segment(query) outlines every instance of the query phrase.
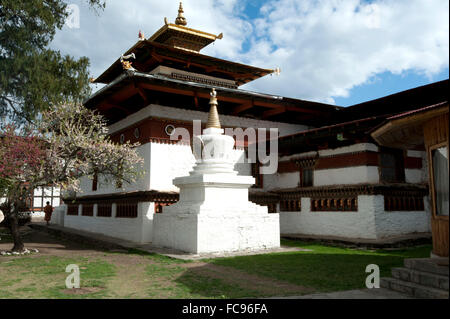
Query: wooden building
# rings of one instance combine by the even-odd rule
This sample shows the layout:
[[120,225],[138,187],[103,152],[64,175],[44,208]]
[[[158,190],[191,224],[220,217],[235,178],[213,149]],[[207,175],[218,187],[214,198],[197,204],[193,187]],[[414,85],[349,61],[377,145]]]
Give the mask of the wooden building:
[[437,104],[427,106],[417,110],[402,113],[388,118],[385,123],[372,132],[373,138],[381,145],[391,147],[398,149],[424,148],[426,151],[426,156],[428,164],[431,205],[431,225],[433,240],[433,252],[436,256],[445,257],[449,257],[449,152],[448,148],[449,142],[449,106],[448,102],[442,102]]

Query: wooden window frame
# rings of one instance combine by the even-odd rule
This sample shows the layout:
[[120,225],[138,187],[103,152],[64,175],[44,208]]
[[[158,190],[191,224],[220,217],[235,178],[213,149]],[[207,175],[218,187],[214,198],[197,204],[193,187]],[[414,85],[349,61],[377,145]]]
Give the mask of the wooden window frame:
[[[112,203],[99,203],[101,204],[97,204],[97,217],[108,218],[112,217]],[[110,210],[108,214],[104,214],[103,209],[104,211],[105,207]]]
[[[301,187],[313,187],[314,185],[314,167],[301,167],[299,171],[299,178],[300,178],[298,186]],[[311,175],[312,173],[311,180],[311,185],[304,185],[304,179],[303,181],[304,174],[304,170],[311,170]]]
[[82,208],[81,216],[89,217],[93,217],[94,215],[94,204],[84,204],[83,203]]
[[[116,218],[137,218],[138,216],[138,204],[137,202],[133,202],[127,203],[129,202],[124,202],[122,203],[117,203],[116,206]],[[121,211],[124,210],[123,212]]]
[[449,216],[441,215],[437,215],[436,212],[436,207],[437,203],[436,202],[436,198],[434,179],[434,169],[432,157],[432,151],[439,148],[444,146],[447,147],[447,164],[449,167],[449,142],[448,141],[444,142],[443,142],[427,147],[428,168],[430,181],[430,191],[431,203],[433,218],[436,219],[445,220],[449,220]]
[[[405,183],[406,180],[405,173],[404,163],[405,159],[405,151],[392,148],[388,148],[380,147],[378,158],[378,167],[379,179],[380,183]],[[395,181],[387,181],[383,179],[382,171],[383,167],[381,161],[382,154],[390,154],[394,156],[396,168],[395,166]]]
[[92,184],[92,191],[97,191],[98,189],[98,174],[96,173],[95,172],[93,177]]

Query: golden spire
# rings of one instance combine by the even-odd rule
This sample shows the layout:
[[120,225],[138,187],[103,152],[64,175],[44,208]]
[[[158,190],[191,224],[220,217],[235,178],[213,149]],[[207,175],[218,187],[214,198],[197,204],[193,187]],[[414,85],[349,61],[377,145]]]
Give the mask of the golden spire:
[[182,3],[181,1],[179,7],[178,11],[178,15],[175,21],[175,24],[178,25],[186,26],[187,24],[186,18],[184,17],[184,13]]
[[206,128],[221,128],[221,126],[218,113],[217,108],[218,103],[216,98],[217,94],[214,88],[213,88],[210,94],[211,96],[209,104],[210,104],[210,109],[208,117],[208,120]]

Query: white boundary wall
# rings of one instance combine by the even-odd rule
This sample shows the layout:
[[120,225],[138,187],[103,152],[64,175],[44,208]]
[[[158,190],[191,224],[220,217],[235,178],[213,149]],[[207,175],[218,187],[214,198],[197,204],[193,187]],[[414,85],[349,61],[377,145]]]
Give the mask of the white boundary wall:
[[[82,205],[79,205],[78,216],[67,215],[67,205],[60,206],[54,220],[52,216],[52,222],[62,226],[101,234],[113,237],[127,240],[139,243],[146,243],[151,242],[152,236],[153,219],[154,213],[154,203],[150,202],[138,202],[138,216],[135,218],[116,218],[116,204],[112,205],[112,217],[97,217],[97,204],[94,205],[94,216],[81,216],[82,209]],[[61,218],[62,211],[64,217]]]
[[[425,211],[414,211],[388,212],[384,211],[384,199],[382,195],[358,195],[358,211],[354,212],[344,212],[334,211],[330,212],[316,211],[311,211],[311,203],[310,198],[301,198],[301,212],[280,212],[280,230],[281,234],[319,235],[347,238],[375,239],[419,232],[431,232],[430,220],[429,205],[425,205]],[[425,203],[428,203],[428,197],[424,197]]]

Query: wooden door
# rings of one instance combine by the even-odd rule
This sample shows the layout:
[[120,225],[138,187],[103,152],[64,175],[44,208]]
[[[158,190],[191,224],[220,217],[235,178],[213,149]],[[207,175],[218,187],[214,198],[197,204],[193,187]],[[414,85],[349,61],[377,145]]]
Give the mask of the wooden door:
[[[449,257],[449,222],[448,199],[448,162],[449,156],[448,147],[449,119],[448,113],[434,118],[426,122],[424,126],[424,137],[427,154],[429,171],[431,206],[432,204],[432,218],[431,223],[433,242],[433,254],[443,257]],[[447,193],[446,198],[441,189],[445,189],[444,180],[446,180]],[[447,163],[446,171],[442,161],[445,160],[445,154]],[[443,197],[445,201],[443,205]]]

